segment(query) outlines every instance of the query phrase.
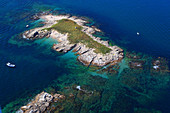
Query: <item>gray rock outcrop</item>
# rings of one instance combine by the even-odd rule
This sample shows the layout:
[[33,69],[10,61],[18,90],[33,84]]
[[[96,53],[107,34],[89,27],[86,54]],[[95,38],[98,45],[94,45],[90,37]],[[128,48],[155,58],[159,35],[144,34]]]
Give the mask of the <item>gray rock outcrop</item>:
[[33,100],[25,106],[22,106],[19,111],[25,113],[41,113],[46,112],[50,104],[50,103],[54,102],[58,102],[57,101],[65,98],[65,97],[64,95],[56,94],[52,95],[46,92],[43,92],[39,94],[35,97],[35,99]]

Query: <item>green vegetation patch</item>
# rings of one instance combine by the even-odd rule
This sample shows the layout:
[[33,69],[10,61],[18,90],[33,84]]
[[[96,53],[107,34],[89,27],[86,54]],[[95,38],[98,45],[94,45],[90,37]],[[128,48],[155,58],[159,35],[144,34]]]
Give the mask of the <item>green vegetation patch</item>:
[[55,24],[49,28],[45,28],[48,30],[54,29],[63,34],[67,33],[69,34],[68,39],[70,42],[71,43],[82,43],[86,45],[86,46],[90,48],[94,48],[96,53],[100,53],[105,54],[111,51],[111,49],[102,44],[101,44],[96,41],[95,41],[89,36],[85,33],[81,31],[82,29],[82,27],[80,26],[75,22],[71,20],[65,19],[61,19],[63,20],[59,20],[57,24]]

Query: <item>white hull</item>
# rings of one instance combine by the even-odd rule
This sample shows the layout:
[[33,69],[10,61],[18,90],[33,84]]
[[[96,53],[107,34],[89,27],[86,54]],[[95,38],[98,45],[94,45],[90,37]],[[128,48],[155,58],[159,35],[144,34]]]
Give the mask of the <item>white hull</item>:
[[15,67],[15,65],[8,62],[9,63],[6,63],[7,66],[13,68]]

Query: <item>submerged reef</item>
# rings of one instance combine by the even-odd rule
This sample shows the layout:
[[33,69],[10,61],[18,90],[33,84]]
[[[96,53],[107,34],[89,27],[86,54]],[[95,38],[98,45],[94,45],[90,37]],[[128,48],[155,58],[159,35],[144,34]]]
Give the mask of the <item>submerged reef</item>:
[[29,30],[23,33],[23,38],[30,39],[42,38],[46,37],[55,39],[59,42],[55,44],[54,44],[52,48],[57,51],[60,52],[66,53],[71,50],[75,52],[79,55],[77,59],[85,65],[87,66],[91,65],[96,66],[104,66],[108,64],[120,62],[123,57],[123,50],[117,46],[110,46],[108,42],[109,41],[104,41],[102,40],[98,37],[94,37],[92,34],[96,31],[101,31],[97,29],[97,28],[85,26],[86,21],[83,20],[77,17],[68,15],[60,15],[56,16],[52,15],[44,15],[39,17],[45,20],[45,25],[42,27],[37,28]]
[[[157,96],[159,95],[159,90],[163,88],[161,87],[164,86],[165,87],[169,79],[168,75],[161,78],[152,76],[151,75],[148,79],[144,74],[143,72],[131,70],[132,69],[127,69],[122,72],[122,73],[118,80],[117,77],[112,77],[108,79],[97,76],[94,76],[87,73],[81,74],[80,72],[77,76],[75,73],[67,75],[65,75],[56,80],[45,89],[46,92],[53,98],[49,105],[45,110],[45,112],[49,112],[66,113],[70,112],[73,113],[80,113],[78,112],[85,113],[91,112],[98,113],[106,112],[125,113],[139,113],[145,111],[149,113],[155,113],[156,111],[161,113],[161,111],[154,110],[149,110],[144,107],[150,106],[150,102],[157,100]],[[52,97],[56,94],[62,95],[63,98],[60,101],[60,97],[57,101],[53,101],[56,99]],[[46,94],[45,92],[43,92],[34,97],[37,98],[38,96]],[[141,104],[144,108],[138,108]],[[29,106],[30,102],[27,102],[29,103],[25,106]],[[31,103],[35,101],[35,99],[32,100]],[[23,108],[25,107],[21,107],[21,109]]]

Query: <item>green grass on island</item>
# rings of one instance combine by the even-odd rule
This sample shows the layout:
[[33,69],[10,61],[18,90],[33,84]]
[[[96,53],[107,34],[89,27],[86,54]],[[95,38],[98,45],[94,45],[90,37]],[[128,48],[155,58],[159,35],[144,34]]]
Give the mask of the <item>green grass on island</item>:
[[93,40],[92,38],[82,31],[81,32],[82,28],[81,26],[80,26],[75,22],[71,20],[65,19],[61,19],[63,20],[59,20],[57,24],[55,24],[49,28],[45,28],[48,30],[54,29],[63,34],[68,33],[69,33],[68,39],[70,42],[71,43],[79,43],[79,42],[84,44],[88,47],[90,48],[94,48],[96,50],[93,52],[105,54],[111,51],[111,49],[102,44],[98,43],[98,42]]

